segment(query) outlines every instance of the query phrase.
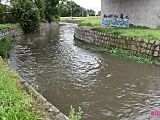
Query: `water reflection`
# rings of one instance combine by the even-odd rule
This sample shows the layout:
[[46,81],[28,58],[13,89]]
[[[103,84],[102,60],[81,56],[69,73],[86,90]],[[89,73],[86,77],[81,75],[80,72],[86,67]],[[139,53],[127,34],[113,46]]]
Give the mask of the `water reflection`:
[[63,112],[68,115],[71,105],[77,108],[81,106],[84,112],[83,116],[83,120],[143,120],[148,119],[153,120],[160,119],[157,117],[153,117],[150,115],[150,111],[155,110],[160,110],[160,68],[156,66],[150,65],[141,64],[100,53],[91,52],[74,46],[73,35],[76,24],[68,24],[64,23],[59,26],[49,25],[47,30],[40,31],[40,33],[35,34],[31,34],[23,36],[14,44],[11,53],[11,64],[16,71],[26,80],[29,82],[34,80],[39,87],[41,92],[46,98]]

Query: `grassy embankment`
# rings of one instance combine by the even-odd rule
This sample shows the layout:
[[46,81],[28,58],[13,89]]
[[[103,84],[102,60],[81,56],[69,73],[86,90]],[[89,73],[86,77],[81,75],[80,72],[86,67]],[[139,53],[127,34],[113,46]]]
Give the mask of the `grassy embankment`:
[[[5,63],[3,59],[5,59],[8,59],[9,55],[9,51],[11,47],[11,43],[15,40],[12,38],[3,38],[0,42],[0,120],[43,120],[43,111],[41,111],[42,106],[41,101],[34,101],[34,99],[23,90],[23,86],[20,83],[20,79],[16,73],[11,70],[10,69],[6,63]],[[2,60],[2,56],[3,58]]]
[[[92,27],[91,30],[105,33],[114,34],[118,35],[131,37],[136,38],[141,38],[155,40],[160,40],[160,30],[152,29],[147,27],[143,27],[139,26],[126,28],[107,28],[106,26],[106,28],[98,26],[96,25],[99,25],[101,20],[100,21],[100,17],[95,17],[97,18],[91,17],[93,18],[83,18],[81,22],[79,24],[80,27],[86,26],[90,26]],[[75,40],[75,45],[79,46],[80,47],[94,51],[102,51],[110,54],[115,56],[119,56],[123,58],[130,59],[140,63],[146,63],[151,64],[155,63],[156,64],[160,64],[155,60],[150,59],[152,58],[146,58],[138,57],[129,53],[128,52],[121,49],[117,49],[115,48],[111,49],[107,49],[102,47],[98,47],[93,45],[85,44],[79,41]],[[93,21],[95,22],[92,22]]]
[[11,24],[7,23],[9,24],[0,24],[0,30],[11,28],[13,28],[19,26],[18,22],[17,24]]
[[0,58],[0,120],[43,120],[42,116],[43,116],[39,109],[40,103],[34,101],[32,97],[27,94],[23,89],[23,88],[20,83],[20,79],[17,74],[8,68],[6,63],[5,63],[1,57]]
[[62,17],[60,18],[62,22],[63,21],[70,22],[74,22],[78,23],[78,26],[99,26],[101,22],[101,18],[98,16],[94,17],[72,17],[74,18],[68,17]]
[[90,29],[92,30],[105,33],[114,34],[118,35],[131,37],[134,38],[141,38],[153,40],[160,40],[160,30],[152,29],[147,27],[135,26],[136,27],[122,28],[94,28]]

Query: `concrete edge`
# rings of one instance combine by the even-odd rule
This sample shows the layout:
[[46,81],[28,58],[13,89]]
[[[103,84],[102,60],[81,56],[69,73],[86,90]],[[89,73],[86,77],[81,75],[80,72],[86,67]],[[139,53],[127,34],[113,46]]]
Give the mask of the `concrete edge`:
[[[24,87],[25,90],[28,91],[32,92],[32,97],[36,97],[34,98],[42,100],[42,102],[44,106],[45,110],[46,108],[47,115],[47,117],[48,115],[47,120],[69,120],[69,118],[61,112],[59,112],[61,111],[57,109],[59,108],[57,108],[49,102],[48,102],[46,98],[45,98],[39,93],[31,86],[23,79],[20,77],[21,83]],[[30,92],[29,94],[31,95]]]

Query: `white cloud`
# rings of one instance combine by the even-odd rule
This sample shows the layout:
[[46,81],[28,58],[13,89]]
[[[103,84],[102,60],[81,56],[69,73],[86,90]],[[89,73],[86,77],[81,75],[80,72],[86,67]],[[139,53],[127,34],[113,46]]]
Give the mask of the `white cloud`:
[[[88,9],[92,9],[96,11],[97,12],[101,10],[101,0],[72,0],[73,1],[83,7]],[[70,1],[71,1],[71,0],[70,0]]]

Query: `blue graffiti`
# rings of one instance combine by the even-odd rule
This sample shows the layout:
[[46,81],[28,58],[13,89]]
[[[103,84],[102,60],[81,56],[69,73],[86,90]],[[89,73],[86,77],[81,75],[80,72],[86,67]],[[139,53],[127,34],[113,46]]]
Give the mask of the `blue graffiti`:
[[103,16],[102,25],[109,26],[114,26],[125,27],[129,27],[129,18],[127,15],[124,20],[123,15],[124,14],[121,14],[119,19],[118,16],[113,14],[107,16],[106,14]]
[[108,18],[104,18],[103,22],[102,20],[102,25],[109,26],[110,26],[110,20]]

